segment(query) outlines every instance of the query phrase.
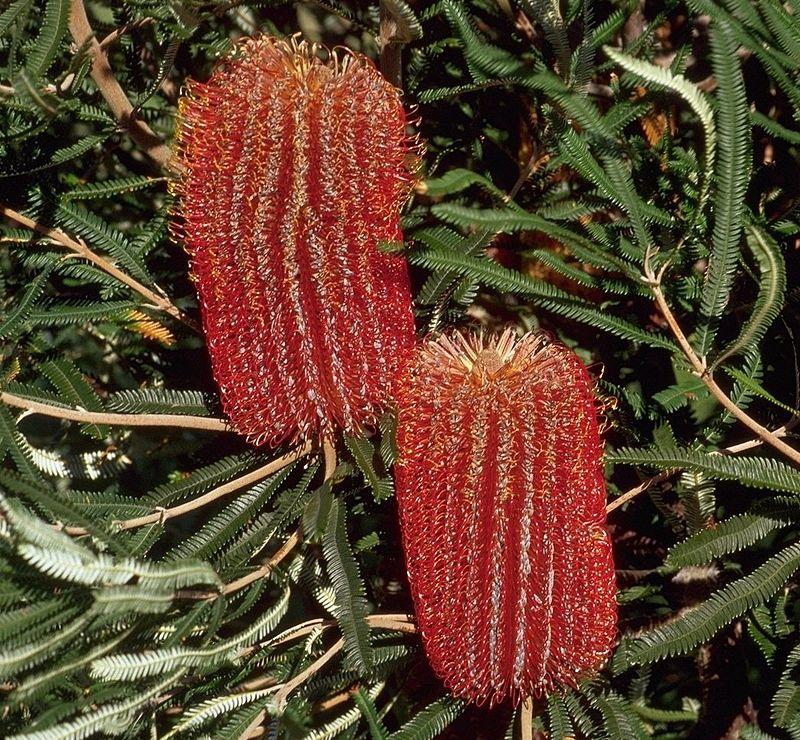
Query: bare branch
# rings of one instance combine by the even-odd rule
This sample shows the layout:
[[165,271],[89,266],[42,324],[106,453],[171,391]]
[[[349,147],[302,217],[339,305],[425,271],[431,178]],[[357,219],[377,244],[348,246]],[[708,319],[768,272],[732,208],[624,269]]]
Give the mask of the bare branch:
[[261,710],[244,731],[241,736],[241,740],[250,740],[253,738],[262,737],[265,733],[265,729],[261,726],[265,720],[267,715],[266,710]]
[[[317,673],[341,651],[344,645],[344,641],[341,637],[315,661],[300,673],[289,681],[282,684],[276,685],[275,703],[280,712],[284,708],[291,693]],[[417,631],[411,616],[402,614],[378,614],[366,616],[366,621],[371,628],[405,632],[411,634]],[[327,623],[323,625],[323,629],[333,625],[336,623]],[[301,630],[296,630],[293,635],[299,636]]]
[[[237,591],[262,578],[266,578],[302,541],[302,525],[298,525],[296,529],[274,554],[259,568],[236,580],[225,585],[221,592],[226,595]],[[330,480],[336,468],[337,462],[336,450],[334,444],[329,439],[324,439],[322,445],[323,454],[325,462],[324,475],[324,481]],[[184,592],[180,594],[184,598],[211,599],[218,596],[218,592],[208,591],[206,592]]]
[[757,422],[733,402],[718,385],[709,371],[705,361],[697,355],[682,330],[668,304],[661,288],[660,283],[652,272],[647,276],[652,291],[659,309],[666,321],[697,376],[702,380],[711,393],[728,412],[757,435],[764,442],[776,449],[795,463],[800,465],[800,452],[784,442],[776,434]]
[[72,0],[69,23],[70,32],[75,42],[80,47],[88,45],[88,53],[92,60],[91,76],[115,117],[139,147],[155,162],[161,167],[165,167],[171,158],[170,150],[146,123],[136,118],[133,107],[115,76],[89,22],[83,0]]
[[[606,508],[607,514],[618,508],[653,486],[670,478],[682,470],[679,468],[667,471],[663,471],[649,478],[621,495],[608,504]],[[710,453],[724,455],[736,454],[760,446],[765,443],[763,439],[758,438],[733,445]],[[798,420],[794,420],[770,433],[776,437],[783,437],[797,424]]]
[[668,479],[678,472],[677,468],[676,470],[664,471],[656,475],[649,478],[612,501],[606,507],[606,514],[610,513],[648,489],[658,483]]
[[[760,446],[765,443],[763,439],[757,438],[726,447],[722,453],[734,454],[748,450]],[[800,421],[796,416],[792,421],[772,431],[772,434],[778,437],[785,437]]]
[[164,295],[160,295],[143,285],[110,262],[110,261],[94,252],[84,243],[75,240],[59,229],[45,226],[0,202],[0,213],[19,224],[47,237],[94,265],[144,297],[153,308],[166,313],[196,331],[201,331],[196,322],[182,312]]
[[[337,625],[334,620],[325,620],[317,618],[291,627],[275,637],[262,644],[247,647],[240,651],[238,657],[244,657],[251,654],[257,650],[280,645],[306,636],[316,631],[322,632]],[[366,621],[370,628],[401,632],[407,634],[416,634],[417,630],[412,614],[374,614],[366,616]],[[241,688],[248,691],[268,687],[274,680],[272,674],[257,676],[241,684]],[[281,686],[276,686],[277,691]]]
[[533,740],[533,699],[530,696],[523,701],[521,708],[520,723],[520,740]]
[[[280,562],[282,562],[302,540],[302,528],[298,526],[292,534],[266,563],[256,570],[232,582],[225,584],[222,593],[226,595],[237,591],[260,579],[268,576]],[[205,598],[214,598],[218,594],[211,592],[205,595]]]
[[295,677],[289,681],[279,686],[275,698],[275,703],[280,713],[285,707],[290,693],[303,684],[307,680],[312,677],[337,655],[342,649],[344,645],[344,638],[340,638],[315,661]]
[[60,407],[24,398],[11,393],[0,392],[0,401],[9,406],[24,409],[31,413],[66,420],[93,424],[134,427],[170,427],[219,432],[234,432],[226,420],[220,418],[169,414],[135,414],[94,412]]
[[402,42],[396,39],[397,24],[391,11],[385,2],[380,2],[380,27],[378,41],[380,52],[380,68],[383,75],[397,88],[402,88]]
[[125,24],[106,35],[99,44],[100,49],[104,52],[120,38],[129,32],[145,26],[153,24],[154,20],[152,17],[146,17],[139,20]]
[[[235,491],[258,482],[280,470],[311,451],[311,443],[306,443],[271,462],[245,475],[224,484],[197,498],[173,507],[159,510],[147,515],[117,522],[116,527],[121,530],[128,530],[152,524],[161,523],[203,507]],[[89,532],[81,527],[63,527],[65,533],[75,536],[85,535]]]

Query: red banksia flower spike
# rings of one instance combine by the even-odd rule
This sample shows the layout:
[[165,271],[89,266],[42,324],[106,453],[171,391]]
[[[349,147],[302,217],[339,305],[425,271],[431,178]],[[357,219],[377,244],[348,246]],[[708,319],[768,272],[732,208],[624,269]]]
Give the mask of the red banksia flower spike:
[[339,427],[353,433],[372,421],[386,399],[400,356],[413,345],[414,331],[407,266],[401,257],[378,252],[377,242],[402,240],[399,212],[415,180],[409,166],[413,150],[399,93],[364,56],[336,50],[324,62],[316,54],[318,48],[300,41],[259,37],[245,40],[205,83],[191,81],[180,104],[176,156],[180,176],[174,185],[182,222],[175,228],[190,254],[212,365],[225,409],[234,427],[259,445],[330,435]]
[[431,665],[452,693],[478,703],[515,702],[569,685],[598,671],[610,653],[616,636],[616,592],[611,545],[605,526],[605,489],[594,386],[585,367],[571,350],[538,332],[517,338],[511,330],[489,337],[456,334],[426,341],[415,353],[397,382],[398,430],[397,494],[407,565],[418,624]]

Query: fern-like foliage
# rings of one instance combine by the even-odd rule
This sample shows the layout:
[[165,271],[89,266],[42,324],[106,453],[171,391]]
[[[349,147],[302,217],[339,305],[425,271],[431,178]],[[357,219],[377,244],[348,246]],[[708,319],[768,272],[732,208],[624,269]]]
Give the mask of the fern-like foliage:
[[350,666],[362,672],[368,670],[372,661],[369,631],[365,619],[367,611],[367,605],[356,564],[347,539],[345,511],[338,499],[331,503],[323,544],[323,548],[335,595],[335,615],[342,629],[345,653]]
[[737,580],[717,592],[706,602],[662,626],[624,642],[621,649],[631,663],[640,664],[687,652],[709,638],[732,620],[743,615],[747,610],[762,604],[775,594],[800,566],[800,544],[796,543],[780,551],[748,576]]
[[695,565],[701,565],[723,556],[743,550],[789,522],[777,519],[746,514],[733,517],[717,524],[713,529],[706,529],[679,543],[670,550],[664,562],[665,566],[672,568],[680,568]]
[[640,450],[622,449],[609,453],[608,460],[615,462],[634,463],[653,466],[665,470],[688,468],[701,472],[711,477],[727,480],[735,480],[745,485],[757,488],[800,493],[800,474],[795,468],[770,458],[756,457],[732,457],[706,453],[696,450],[673,448]]
[[712,31],[712,61],[716,78],[719,84],[719,94],[717,98],[717,113],[719,141],[719,158],[714,208],[715,219],[712,245],[701,303],[701,323],[698,338],[699,353],[707,354],[716,331],[717,319],[728,300],[728,295],[733,283],[735,267],[739,257],[744,197],[751,168],[751,136],[745,88],[730,29],[723,21],[717,21]]
[[[800,471],[773,442],[797,449],[800,192],[793,174],[800,168],[800,12],[795,1],[689,0],[688,4],[530,0],[355,0],[159,3],[148,0],[12,0],[0,5],[0,393],[0,736],[20,738],[151,737],[396,738],[548,736],[552,738],[723,737],[735,726],[746,739],[800,737],[800,670],[797,653]],[[283,465],[291,448],[252,447],[225,426],[170,187],[176,169],[169,160],[181,91],[191,78],[202,83],[239,38],[261,32],[348,47],[373,58],[400,87],[419,146],[408,146],[417,181],[402,214],[404,237],[380,246],[409,262],[419,336],[460,327],[544,329],[575,350],[596,379],[605,437],[608,497],[625,502],[609,513],[619,585],[620,644],[602,672],[517,709],[468,706],[448,695],[428,670],[421,642],[404,615],[413,614],[393,499],[397,423],[390,403],[363,435],[334,438],[337,462],[324,464],[318,446]],[[380,167],[380,152],[360,152]]]
[[747,244],[757,264],[759,273],[759,291],[750,316],[744,324],[738,337],[715,360],[714,364],[719,365],[730,357],[755,347],[762,339],[783,308],[786,288],[786,280],[785,263],[780,249],[775,241],[761,229],[754,225],[749,225],[746,229]]

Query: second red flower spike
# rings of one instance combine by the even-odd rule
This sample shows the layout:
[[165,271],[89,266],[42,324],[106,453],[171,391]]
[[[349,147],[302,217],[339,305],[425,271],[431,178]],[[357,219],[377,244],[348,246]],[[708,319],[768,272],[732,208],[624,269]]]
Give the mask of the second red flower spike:
[[423,344],[399,382],[397,492],[406,558],[418,623],[431,665],[452,693],[482,704],[540,696],[558,686],[574,686],[578,679],[597,671],[610,653],[616,634],[615,578],[610,541],[605,529],[605,491],[594,387],[584,366],[572,351],[537,332],[517,340],[511,332],[492,338],[446,336]]

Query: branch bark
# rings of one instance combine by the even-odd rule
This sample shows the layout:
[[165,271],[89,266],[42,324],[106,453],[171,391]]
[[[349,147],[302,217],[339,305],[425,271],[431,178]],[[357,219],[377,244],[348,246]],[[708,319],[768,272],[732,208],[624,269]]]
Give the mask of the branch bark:
[[717,384],[709,370],[704,359],[700,358],[696,353],[679,325],[666,300],[659,282],[652,273],[647,276],[657,305],[695,373],[702,381],[711,393],[728,412],[757,435],[761,440],[776,449],[795,463],[800,465],[800,452],[784,442],[774,433],[756,421],[734,403]]
[[[606,514],[610,513],[658,483],[670,478],[682,469],[674,469],[667,471],[663,471],[647,479],[618,497],[608,504],[606,508]],[[742,452],[760,446],[765,443],[763,439],[758,438],[733,445],[711,453],[728,455]],[[776,437],[784,437],[796,424],[798,420],[794,420],[770,433]]]
[[1,392],[0,401],[12,407],[24,409],[32,413],[65,420],[94,424],[103,424],[134,427],[173,427],[216,432],[234,432],[226,420],[218,418],[170,414],[134,414],[95,412],[65,408],[23,398],[11,393]]
[[[298,526],[292,534],[268,561],[264,565],[239,579],[226,584],[221,592],[227,595],[235,592],[262,578],[267,577],[277,565],[287,557],[302,540],[302,528]],[[218,594],[212,593],[204,594],[204,598],[215,598]]]
[[[179,505],[169,508],[159,510],[147,515],[117,522],[116,527],[121,530],[128,530],[152,524],[161,523],[203,507],[235,491],[258,482],[280,470],[311,451],[311,444],[307,443],[299,447],[269,463],[245,475],[224,484],[201,496]],[[67,526],[62,528],[65,533],[74,536],[88,535],[88,531],[80,527]]]
[[[318,658],[299,674],[287,682],[275,685],[275,704],[281,709],[285,706],[291,693],[300,686],[314,676],[342,650],[345,641],[341,638],[334,643]],[[375,614],[366,616],[366,623],[372,628],[404,632],[408,634],[415,634],[417,630],[412,617],[406,614]],[[335,621],[324,621],[316,619],[293,627],[287,633],[291,639],[299,638],[319,629],[325,630],[336,625]],[[240,687],[246,690],[256,690],[263,687],[266,682],[273,680],[270,675],[249,680]],[[281,644],[282,639],[271,644]]]
[[89,55],[92,61],[91,76],[119,124],[131,137],[147,156],[162,168],[166,167],[171,157],[171,151],[145,122],[136,118],[132,105],[115,77],[101,45],[97,40],[88,19],[83,0],[72,0],[70,13],[69,30],[76,44],[80,47],[87,46]]
[[383,75],[397,88],[402,88],[402,52],[403,42],[397,38],[397,23],[391,10],[385,2],[380,2],[380,19],[378,43],[380,50],[380,69]]
[[520,710],[520,740],[533,740],[533,699],[529,697],[523,701]]
[[[227,595],[235,592],[262,578],[266,578],[273,570],[281,562],[302,542],[303,534],[301,523],[278,550],[259,568],[232,582],[225,584],[222,593]],[[324,481],[330,480],[337,466],[337,458],[335,446],[330,440],[324,439],[322,445],[322,450],[325,463],[324,472]],[[216,598],[219,594],[212,591],[199,592],[182,592],[181,597],[185,598],[208,599]]]
[[145,298],[152,307],[169,315],[194,330],[199,332],[200,328],[197,323],[182,312],[164,295],[160,295],[143,285],[110,262],[90,249],[86,244],[75,240],[59,229],[46,226],[18,212],[4,204],[0,202],[0,213],[15,222],[47,237],[84,259],[90,262],[128,287]]

